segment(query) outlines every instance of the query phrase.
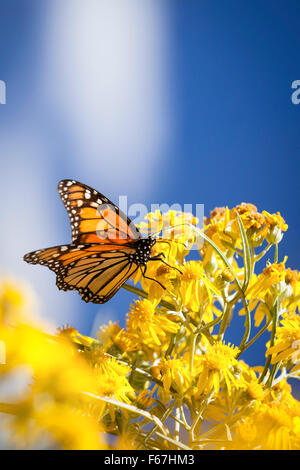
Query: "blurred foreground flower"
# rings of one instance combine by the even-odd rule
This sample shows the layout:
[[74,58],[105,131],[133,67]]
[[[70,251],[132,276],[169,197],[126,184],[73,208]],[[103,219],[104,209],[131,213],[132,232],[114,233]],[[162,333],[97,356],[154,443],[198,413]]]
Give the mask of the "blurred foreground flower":
[[[114,323],[102,326],[94,338],[84,336],[68,324],[54,332],[36,315],[36,301],[30,288],[13,279],[1,278],[0,283],[0,406],[0,429],[7,447],[22,448],[108,449],[300,449],[300,403],[292,394],[290,380],[300,379],[300,322],[299,317],[300,273],[287,267],[287,258],[280,260],[277,247],[288,227],[280,214],[259,213],[255,205],[243,203],[235,208],[216,208],[206,220],[202,231],[196,227],[197,221],[192,215],[171,211],[167,214],[151,213],[141,225],[141,230],[161,232],[163,237],[168,234],[167,241],[154,246],[154,254],[163,253],[166,263],[148,261],[147,272],[158,284],[137,274],[125,288],[140,297],[129,306],[124,329]],[[266,346],[265,364],[251,367],[244,362],[242,353],[249,348],[255,348],[258,338],[264,338]],[[228,338],[229,325],[235,322],[237,313],[244,317],[244,328],[236,345]],[[200,241],[196,257],[191,261],[191,246]],[[17,391],[12,378],[22,376],[22,380]],[[257,270],[263,264],[262,272]]]

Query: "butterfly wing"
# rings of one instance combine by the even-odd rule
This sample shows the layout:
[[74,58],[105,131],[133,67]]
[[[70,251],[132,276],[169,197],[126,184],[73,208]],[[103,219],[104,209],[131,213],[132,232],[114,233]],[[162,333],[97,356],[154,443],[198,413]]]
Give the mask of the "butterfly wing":
[[105,303],[116,293],[127,279],[135,273],[138,267],[132,260],[132,256],[135,252],[135,248],[132,243],[116,245],[108,243],[106,244],[93,244],[79,245],[75,244],[55,247],[35,251],[24,256],[25,261],[32,264],[39,264],[47,266],[56,273],[57,277],[56,283],[59,289],[66,290],[77,290],[84,301],[96,303]]
[[70,218],[72,234],[72,243],[100,243],[109,241],[113,243],[126,243],[130,240],[135,240],[141,238],[139,231],[126,215],[121,212],[118,207],[114,204],[102,194],[86,185],[73,180],[62,180],[58,185],[58,191]]

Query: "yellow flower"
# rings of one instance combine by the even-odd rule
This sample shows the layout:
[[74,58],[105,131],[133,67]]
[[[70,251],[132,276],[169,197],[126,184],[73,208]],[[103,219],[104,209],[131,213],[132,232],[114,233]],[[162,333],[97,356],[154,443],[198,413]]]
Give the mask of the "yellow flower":
[[[214,209],[211,213],[209,218],[205,218],[205,232],[217,245],[223,251],[228,249],[233,250],[242,246],[241,239],[241,235],[237,218],[236,212],[238,212],[246,232],[250,245],[254,246],[260,246],[266,238],[268,243],[278,243],[282,237],[282,231],[287,231],[287,226],[284,220],[279,213],[274,214],[270,214],[266,211],[259,213],[253,204],[246,203],[242,203],[231,210],[227,207],[222,207]],[[205,242],[201,253],[205,256],[205,265],[209,256],[207,250],[212,255],[212,248]]]
[[123,329],[121,329],[117,334],[114,339],[114,344],[119,347],[120,350],[124,352],[136,351],[139,347],[139,343],[138,339],[135,334],[132,334],[128,332]]
[[[262,243],[268,231],[268,227],[266,225],[266,220],[264,216],[258,212],[255,205],[246,203],[242,203],[231,210],[227,207],[217,208],[211,212],[210,217],[205,220],[205,230],[207,235],[224,251],[228,248],[234,250],[236,247],[241,248],[241,236],[238,222],[236,212],[240,213],[239,214],[247,234],[250,244],[257,246]],[[204,243],[204,253],[207,248],[207,243]]]
[[[292,304],[297,305],[300,299],[296,299],[294,293],[298,286],[299,281],[291,270],[285,268],[285,260],[280,263],[268,264],[261,274],[254,276],[250,283],[246,293],[246,296],[249,301],[249,307],[250,311],[254,310],[258,304],[255,316],[255,323],[258,327],[263,318],[272,308],[276,300],[282,303],[282,306],[287,306]],[[264,302],[258,306],[261,299]]]
[[119,401],[130,403],[134,396],[134,390],[128,382],[127,376],[131,371],[130,367],[114,358],[106,355],[100,350],[95,350],[90,352],[88,359],[93,368],[93,374],[95,381],[94,393],[97,395],[111,397]]
[[163,255],[163,261],[148,261],[146,276],[152,279],[147,279],[140,272],[135,275],[135,282],[139,281],[144,289],[148,294],[148,299],[157,305],[162,297],[167,297],[171,295],[175,296],[174,282],[180,277],[180,266],[177,265],[177,257],[178,253],[177,244],[171,243],[171,245],[163,243],[154,245],[152,255],[154,257],[161,254]]
[[[287,307],[300,310],[300,272],[296,270],[293,270],[287,267],[286,271],[285,280],[285,284],[289,287],[290,287],[289,293],[291,293],[291,295],[286,299]],[[292,294],[291,292],[292,289]]]
[[26,447],[33,445],[45,434],[50,436],[50,444],[54,441],[56,446],[68,449],[103,448],[103,444],[99,438],[99,425],[85,416],[82,410],[85,402],[85,398],[82,392],[93,392],[95,388],[95,381],[91,369],[82,356],[73,346],[67,337],[62,335],[57,336],[51,335],[30,326],[24,325],[6,326],[0,327],[0,337],[5,345],[5,353],[6,364],[0,367],[0,378],[20,370],[26,371],[29,383],[21,401],[14,403],[15,413],[11,420],[10,427],[15,437],[16,445]]
[[162,232],[162,236],[169,240],[195,240],[195,232],[191,229],[190,225],[197,225],[199,221],[193,214],[180,212],[181,211],[170,210],[163,214],[159,209],[154,212],[150,212],[146,217],[147,222],[141,222],[139,225],[140,230],[147,233],[158,233]]
[[83,390],[88,390],[92,383],[89,369],[81,356],[77,353],[66,339],[49,335],[35,328],[25,325],[19,325],[13,328],[4,328],[0,329],[0,336],[6,347],[6,362],[4,371],[12,370],[17,366],[26,365],[32,369],[32,373],[37,379],[34,386],[45,387],[52,386],[47,390],[58,395],[65,394],[77,393]]
[[44,327],[51,327],[46,322],[39,318],[38,311],[38,300],[32,288],[26,282],[7,277],[0,279],[0,324],[6,324],[27,323],[29,322],[33,325]]
[[263,388],[262,384],[258,382],[258,378],[255,370],[243,361],[239,360],[234,369],[234,374],[239,381],[239,386],[241,393],[240,395],[241,399],[241,403],[248,403],[254,401],[262,401],[265,397],[265,391]]
[[[209,218],[205,218],[204,230],[206,234],[211,240],[215,242],[218,247],[223,251],[228,246],[232,246],[233,238],[231,232],[230,212],[228,207],[216,207],[211,213]],[[213,255],[212,247],[205,241],[200,251],[201,255],[206,258],[206,263],[208,260],[208,256],[204,254],[206,254],[208,249],[210,255]]]
[[93,338],[86,336],[80,334],[76,329],[71,326],[67,325],[63,326],[65,327],[59,328],[58,329],[58,336],[60,336],[68,339],[72,342],[73,342],[75,346],[79,347],[79,349],[83,349],[84,347],[88,347],[92,346],[95,342],[96,340]]
[[[66,325],[56,332],[43,322],[34,320],[36,309],[34,297],[25,284],[9,279],[0,279],[0,391],[2,398],[0,405],[0,433],[14,447],[32,448],[45,443],[46,447],[69,449],[165,449],[182,447],[181,442],[194,449],[300,449],[300,401],[294,397],[288,380],[300,374],[300,272],[286,267],[286,262],[270,264],[261,272],[257,263],[274,243],[278,244],[288,227],[279,213],[259,212],[253,204],[243,203],[233,208],[216,208],[205,221],[204,231],[228,259],[225,264],[219,250],[206,241],[199,245],[200,261],[187,258],[192,244],[199,242],[194,225],[198,222],[194,216],[172,210],[164,214],[159,210],[149,214],[141,226],[141,231],[157,233],[151,256],[161,259],[148,260],[145,278],[139,271],[134,275],[134,282],[140,282],[144,291],[143,297],[130,305],[124,329],[112,321],[99,329],[96,338],[83,335],[73,327]],[[252,331],[248,340],[244,327],[239,333],[240,349],[223,339],[232,331],[226,326],[235,320],[233,313],[242,304],[235,280],[240,282],[257,327],[265,316],[268,327],[271,323],[274,305],[278,305],[278,324],[275,329]],[[251,367],[238,358],[245,348],[255,348],[256,341],[264,331],[272,338],[272,347],[268,342],[266,363]],[[9,385],[20,373],[24,375],[24,389],[18,395]],[[249,244],[251,263],[243,253]],[[108,447],[104,434],[114,436]],[[268,363],[275,375],[266,375]],[[240,226],[240,218],[244,227],[248,243]],[[255,249],[264,242],[263,249]],[[168,435],[174,440],[171,446]],[[189,442],[183,440],[188,434]]]
[[266,403],[278,402],[276,403],[283,402],[291,409],[299,406],[299,402],[292,396],[292,386],[288,383],[286,379],[282,379],[274,385],[273,385],[271,389],[267,389],[264,401]]
[[[262,214],[261,214],[257,211],[257,207],[255,205],[247,203],[242,203],[236,207],[236,209],[239,214],[240,215],[244,225],[245,229],[248,230],[251,228],[254,229],[259,229],[265,225],[265,219]],[[234,212],[232,209],[232,218],[234,218],[233,212]]]
[[[230,427],[236,422],[235,416],[230,409],[233,405],[238,410],[245,410],[243,414],[243,420],[252,410],[254,405],[265,400],[267,393],[260,384],[253,369],[242,361],[240,361],[233,367],[231,367],[231,371],[235,379],[234,385],[235,389],[231,388],[229,393],[228,388],[223,388],[218,392],[214,392],[213,400],[211,401],[206,409],[204,417],[209,420],[213,420],[219,422],[225,420]],[[200,398],[200,403],[203,396],[199,394],[195,396]]]
[[[267,404],[257,403],[247,416],[231,427],[231,433],[232,439],[225,444],[223,443],[222,447],[227,449],[242,450],[300,450],[299,417],[295,415],[295,411],[291,409],[283,403],[273,403]],[[225,436],[222,436],[224,440],[225,441]]]
[[[243,416],[236,422],[231,425],[231,430],[232,440],[222,447],[228,449],[241,450],[247,449],[256,450],[300,450],[300,403],[291,394],[291,388],[284,379],[269,391],[265,390],[265,395],[263,400],[256,400],[253,406],[244,408]],[[218,437],[224,439],[224,435]]]
[[295,436],[294,429],[293,417],[292,417],[289,409],[282,403],[280,404],[276,403],[272,403],[268,405],[261,405],[255,415],[254,420],[257,420],[257,429],[261,448],[267,450],[287,450],[300,449],[299,444],[300,444],[299,437]]
[[261,212],[264,216],[266,220],[266,222],[268,226],[268,233],[266,237],[266,239],[270,244],[279,243],[281,240],[283,235],[282,232],[287,230],[288,226],[278,211],[276,214],[271,214],[266,211]]
[[234,450],[251,449],[256,448],[254,443],[257,436],[257,428],[251,419],[246,418],[244,421],[238,423],[236,427],[236,436],[231,446]]
[[49,394],[34,395],[28,399],[13,405],[14,413],[7,422],[6,429],[6,436],[14,447],[20,448],[31,449],[43,445],[43,448],[55,448],[69,450],[81,450],[106,449],[106,445],[103,438],[100,434],[101,428],[98,421],[83,412],[77,404],[77,409],[66,403],[53,400]]
[[151,348],[160,347],[166,340],[168,334],[173,334],[177,332],[180,326],[172,320],[168,319],[166,315],[156,313],[155,305],[147,299],[137,301],[131,305],[131,309],[128,315],[126,324],[127,332],[134,336],[142,348],[145,345]]
[[82,414],[79,412],[66,405],[60,404],[56,404],[49,402],[51,403],[44,404],[42,408],[38,408],[35,412],[33,417],[38,425],[42,428],[46,429],[50,436],[53,436],[56,442],[58,442],[61,448],[67,450],[95,450],[106,449],[107,447],[100,436],[100,432],[99,423],[90,416]]
[[196,397],[198,397],[204,393],[208,395],[213,391],[217,394],[219,391],[222,381],[226,384],[229,395],[232,387],[239,387],[239,382],[237,377],[235,377],[233,368],[237,363],[236,355],[239,353],[239,349],[235,346],[219,341],[212,345],[208,343],[207,352],[195,358],[196,365],[200,372],[197,384],[197,390]]
[[102,325],[97,333],[97,337],[103,344],[103,348],[106,352],[114,343],[115,345],[115,339],[118,334],[121,330],[120,326],[116,323],[109,321],[109,325]]
[[163,385],[164,392],[168,395],[170,392],[171,386],[174,391],[180,395],[184,395],[192,383],[192,377],[190,373],[189,366],[187,362],[184,358],[162,358],[159,362],[156,367],[159,372],[156,377],[162,381]]
[[273,347],[268,347],[265,355],[272,355],[271,359],[271,363],[274,364],[280,361],[284,361],[287,366],[290,361],[292,365],[293,364],[298,363],[300,359],[300,315],[295,313],[285,313],[282,317],[280,324],[276,331],[276,335]]
[[258,401],[262,401],[264,399],[265,393],[265,392],[262,385],[259,383],[258,383],[257,379],[252,381],[248,384],[247,390],[248,396],[249,394],[250,399]]
[[248,289],[247,294],[247,298],[264,298],[268,292],[275,295],[281,294],[286,291],[288,286],[285,282],[286,275],[285,262],[280,262],[282,263],[267,264],[267,267],[263,271],[257,278],[255,283]]
[[212,302],[212,294],[220,295],[218,290],[208,278],[204,270],[202,262],[198,261],[190,261],[180,267],[182,274],[180,278],[180,288],[179,288],[182,300],[183,306],[194,311],[198,311],[201,304],[207,303],[211,306]]
[[140,408],[145,409],[149,409],[155,402],[153,396],[153,389],[152,391],[146,390],[142,390],[138,395],[136,399],[137,404]]
[[[221,392],[213,395],[213,400],[210,400],[203,414],[204,419],[208,422],[212,421],[216,421],[218,423],[225,420],[228,412],[228,405],[226,405],[227,397],[225,393],[225,395]],[[203,402],[201,395],[198,398],[196,394],[196,403],[201,405]]]

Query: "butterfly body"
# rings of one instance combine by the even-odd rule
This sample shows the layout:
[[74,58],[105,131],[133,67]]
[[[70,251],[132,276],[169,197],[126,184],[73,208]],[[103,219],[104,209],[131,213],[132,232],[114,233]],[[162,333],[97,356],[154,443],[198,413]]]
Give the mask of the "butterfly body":
[[152,248],[157,241],[152,237],[142,238],[137,228],[113,203],[100,193],[81,183],[71,180],[62,180],[58,186],[59,193],[68,213],[70,219],[72,236],[72,243],[68,245],[57,246],[35,251],[25,255],[24,259],[27,263],[45,265],[57,275],[56,283],[58,288],[64,290],[77,290],[85,302],[103,303],[108,301],[131,276],[140,268],[145,276],[147,262],[151,259],[160,259],[156,257],[151,258]]

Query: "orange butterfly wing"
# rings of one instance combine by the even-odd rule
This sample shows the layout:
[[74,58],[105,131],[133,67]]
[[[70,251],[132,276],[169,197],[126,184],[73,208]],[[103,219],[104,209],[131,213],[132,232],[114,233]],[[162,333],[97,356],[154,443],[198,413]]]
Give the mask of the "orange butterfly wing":
[[58,186],[59,193],[68,213],[70,219],[72,234],[72,243],[100,243],[108,241],[114,243],[126,243],[131,240],[135,240],[141,238],[139,231],[126,215],[121,212],[118,207],[103,195],[97,191],[84,184],[71,180],[62,180]]
[[131,260],[130,255],[134,256],[135,251],[135,247],[113,244],[97,244],[73,245],[58,246],[32,252],[24,256],[25,261],[32,264],[40,264],[48,267],[57,274],[57,278],[56,283],[58,288],[64,290],[77,290],[84,301],[88,302],[101,303],[107,302],[119,289],[126,280],[136,272],[138,265]]

